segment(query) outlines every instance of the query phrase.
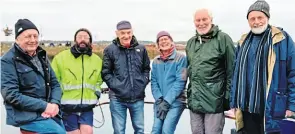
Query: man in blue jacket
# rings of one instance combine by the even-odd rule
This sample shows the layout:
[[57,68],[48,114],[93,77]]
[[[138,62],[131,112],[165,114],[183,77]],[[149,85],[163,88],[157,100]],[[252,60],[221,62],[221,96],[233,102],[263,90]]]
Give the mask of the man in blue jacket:
[[243,35],[239,42],[236,57],[231,93],[231,108],[237,111],[236,113],[238,130],[250,134],[281,133],[282,122],[285,117],[291,117],[295,109],[295,46],[293,40],[285,30],[269,25],[269,20],[270,16],[269,11],[269,6],[267,2],[263,0],[259,0],[250,6],[247,16],[248,21],[251,31],[247,34]]
[[4,102],[7,114],[6,121],[8,125],[12,125],[18,127],[22,130],[38,133],[43,133],[66,134],[59,110],[60,101],[62,93],[60,86],[51,67],[45,51],[40,47],[38,46],[39,32],[36,26],[28,19],[19,19],[15,25],[15,36],[16,42],[12,47],[1,59],[1,92]]
[[133,35],[133,31],[131,25],[129,21],[122,21],[117,24],[117,30],[116,32],[117,38],[112,41],[112,44],[105,48],[103,58],[102,77],[110,89],[109,95],[110,101],[110,108],[112,119],[112,123],[114,131],[114,134],[125,134],[126,118],[127,117],[126,112],[128,108],[130,113],[133,129],[134,127],[135,134],[144,134],[144,106],[145,88],[149,81],[150,63],[147,51],[143,45],[139,45],[136,39]]
[[172,38],[169,33],[165,31],[162,31],[157,34],[157,41],[159,52],[160,50],[160,55],[155,58],[152,65],[151,79],[152,91],[153,96],[155,100],[154,111],[154,122],[152,132],[152,134],[174,134],[177,125],[182,113],[185,108],[185,101],[186,97],[184,92],[187,79],[187,60],[185,55],[180,53],[176,51],[174,43]]

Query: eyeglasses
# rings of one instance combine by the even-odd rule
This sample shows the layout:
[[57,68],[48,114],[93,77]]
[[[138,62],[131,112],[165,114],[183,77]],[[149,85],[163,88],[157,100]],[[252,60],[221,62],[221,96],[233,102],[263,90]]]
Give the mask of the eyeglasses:
[[165,42],[169,40],[168,36],[167,38],[163,37],[164,38],[160,38],[159,41],[160,42],[164,42],[165,40]]
[[87,40],[91,38],[88,36],[77,36],[77,39],[87,39]]

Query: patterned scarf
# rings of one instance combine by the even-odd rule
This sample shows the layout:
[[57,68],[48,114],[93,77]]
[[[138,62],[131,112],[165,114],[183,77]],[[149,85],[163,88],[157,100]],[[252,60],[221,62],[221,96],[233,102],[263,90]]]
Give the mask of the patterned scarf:
[[[233,80],[237,80],[236,81],[233,85],[232,90],[236,90],[237,91],[233,98],[235,98],[234,102],[234,106],[235,106],[242,109],[243,110],[248,110],[248,112],[253,113],[259,113],[263,112],[264,108],[265,93],[267,86],[267,63],[268,53],[271,49],[272,51],[271,29],[272,28],[268,27],[263,34],[257,48],[256,53],[255,61],[253,61],[254,68],[253,77],[251,84],[251,86],[246,86],[247,75],[247,63],[248,65],[247,59],[249,52],[249,51],[253,37],[253,33],[251,31],[248,35],[243,43],[240,47],[237,57],[237,60],[235,66],[235,72]],[[250,90],[249,98],[249,102],[245,102],[246,100],[246,88],[248,87],[252,87],[248,90]],[[260,93],[264,91],[264,94]],[[253,63],[248,63],[251,64]]]

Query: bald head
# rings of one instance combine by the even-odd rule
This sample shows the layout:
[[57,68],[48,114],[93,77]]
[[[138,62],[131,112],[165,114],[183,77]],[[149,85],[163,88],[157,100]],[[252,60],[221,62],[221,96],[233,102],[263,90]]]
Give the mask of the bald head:
[[212,23],[213,17],[211,11],[210,11],[207,9],[198,9],[195,13],[194,18],[194,22],[196,29],[198,33],[198,34],[203,35],[208,33],[212,27]]

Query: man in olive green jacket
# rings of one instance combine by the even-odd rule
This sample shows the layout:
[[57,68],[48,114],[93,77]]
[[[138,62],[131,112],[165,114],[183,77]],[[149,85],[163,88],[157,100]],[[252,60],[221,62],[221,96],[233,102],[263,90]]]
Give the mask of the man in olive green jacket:
[[196,11],[194,21],[197,34],[187,41],[186,52],[188,59],[188,73],[189,77],[188,94],[188,106],[190,110],[191,120],[191,128],[193,134],[222,134],[225,119],[224,115],[224,111],[229,110],[229,93],[231,82],[231,77],[233,72],[234,52],[234,45],[232,40],[227,34],[220,31],[218,27],[212,23],[212,14],[206,9],[201,9]]

